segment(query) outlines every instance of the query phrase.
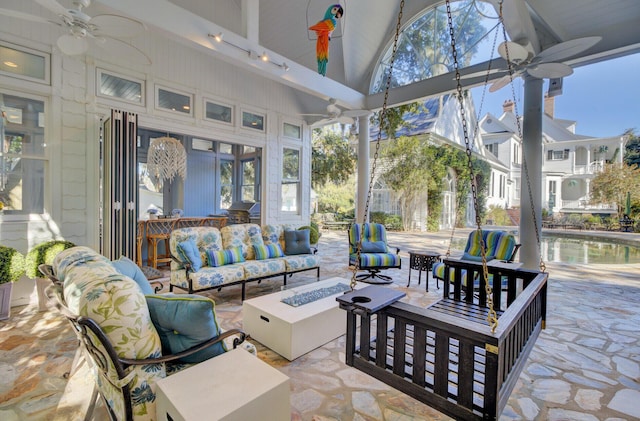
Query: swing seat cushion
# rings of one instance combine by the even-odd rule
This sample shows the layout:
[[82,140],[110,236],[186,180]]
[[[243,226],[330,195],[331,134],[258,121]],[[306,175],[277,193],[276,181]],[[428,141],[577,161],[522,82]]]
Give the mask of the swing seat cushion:
[[[515,237],[505,231],[495,230],[482,230],[480,234],[476,229],[470,233],[462,256],[462,260],[468,260],[478,262],[482,262],[481,249],[482,246],[480,241],[481,237],[486,247],[486,260],[489,261],[496,259],[501,260],[512,261],[519,246],[516,243]],[[445,263],[438,262],[433,265],[432,272],[434,278],[444,280]],[[463,284],[466,284],[466,273],[464,273]],[[477,287],[477,280],[474,280],[474,288]]]

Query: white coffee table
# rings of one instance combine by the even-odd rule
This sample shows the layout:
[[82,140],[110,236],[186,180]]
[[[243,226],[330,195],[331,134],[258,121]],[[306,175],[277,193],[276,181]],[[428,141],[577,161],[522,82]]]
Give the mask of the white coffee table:
[[[349,286],[350,280],[336,277],[291,289],[285,295],[281,292],[271,294],[243,301],[243,330],[254,339],[291,361],[308,352],[346,333],[346,311],[339,309],[336,297],[343,293],[339,293],[296,307],[281,302],[282,298],[291,294],[296,291],[302,292],[310,290],[330,287],[339,283]],[[357,284],[356,289],[365,285]]]

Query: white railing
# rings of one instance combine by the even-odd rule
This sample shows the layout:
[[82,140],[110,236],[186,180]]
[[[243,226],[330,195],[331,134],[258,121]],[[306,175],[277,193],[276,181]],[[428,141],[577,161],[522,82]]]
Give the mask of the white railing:
[[593,210],[616,210],[616,204],[589,204],[588,200],[584,199],[578,200],[561,200],[562,209],[570,209]]

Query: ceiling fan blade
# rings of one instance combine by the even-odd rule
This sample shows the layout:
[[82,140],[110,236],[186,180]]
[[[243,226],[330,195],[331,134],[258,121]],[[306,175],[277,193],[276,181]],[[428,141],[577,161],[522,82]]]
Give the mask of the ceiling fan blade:
[[93,32],[96,36],[100,36],[120,38],[131,38],[141,34],[146,30],[146,26],[142,22],[122,16],[107,14],[103,15],[97,15],[90,20],[90,23],[98,27]]
[[84,38],[79,38],[69,34],[66,34],[59,37],[56,43],[58,47],[63,54],[72,56],[82,54],[88,50],[89,46],[87,40]]
[[49,10],[53,13],[59,16],[66,16],[71,19],[73,19],[67,8],[63,6],[55,0],[34,0],[36,3]]
[[503,59],[517,64],[522,62],[526,60],[529,56],[529,52],[526,48],[519,44],[515,42],[510,41],[506,41],[501,43],[498,47],[498,53]]
[[42,17],[8,9],[0,8],[0,15],[31,21],[41,23],[54,23]]
[[152,60],[140,49],[128,43],[121,40],[109,37],[101,37],[99,38],[95,38],[95,47],[106,54],[117,57],[126,57],[127,60],[137,64],[150,65],[152,64]]
[[569,66],[563,63],[541,63],[527,68],[527,73],[534,77],[541,79],[548,78],[546,79],[560,78],[568,76],[573,73],[573,69]]
[[590,37],[584,37],[562,42],[544,50],[535,57],[535,61],[540,62],[551,62],[563,60],[590,48],[599,42],[603,38],[599,36],[592,36]]
[[347,110],[343,111],[341,115],[347,117],[354,118],[364,116],[366,116],[373,113],[371,112],[373,111],[361,109],[363,110]]
[[[508,85],[511,81],[511,79],[508,74],[493,82],[489,89],[489,92],[495,92],[499,90]],[[517,73],[514,73],[513,77],[515,78],[517,75]]]
[[297,115],[301,116],[306,116],[323,117],[330,117],[326,114],[308,113],[304,113],[300,114]]

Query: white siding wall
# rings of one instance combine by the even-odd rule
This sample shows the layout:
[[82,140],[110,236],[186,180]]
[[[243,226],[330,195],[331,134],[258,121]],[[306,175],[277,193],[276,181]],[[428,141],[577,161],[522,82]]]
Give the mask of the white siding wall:
[[[186,48],[181,44],[148,33],[135,41],[136,46],[146,52],[153,60],[152,66],[136,65],[126,58],[120,61],[107,57],[64,57],[51,44],[61,33],[47,25],[26,25],[21,20],[2,18],[0,40],[51,53],[51,86],[21,81],[13,77],[0,76],[0,88],[20,93],[40,95],[45,99],[47,114],[45,135],[47,140],[49,164],[47,173],[45,207],[50,219],[32,216],[32,220],[11,221],[6,215],[0,224],[0,243],[13,246],[24,252],[34,245],[48,238],[63,238],[75,243],[98,247],[99,185],[98,169],[100,121],[114,108],[136,112],[140,115],[139,126],[205,137],[228,142],[246,144],[263,148],[262,218],[265,223],[302,223],[309,220],[311,151],[309,130],[299,118],[293,89],[253,72],[235,67],[204,52]],[[146,80],[146,104],[142,107],[95,97],[96,67]],[[281,153],[284,142],[301,147],[302,197],[300,216],[280,214]],[[194,117],[177,116],[154,108],[155,84],[193,93]],[[235,127],[218,125],[202,120],[203,97],[221,100],[236,107]],[[266,129],[264,133],[240,128],[242,108],[266,114]],[[283,140],[281,127],[284,120],[303,126],[303,141]],[[31,13],[40,13],[42,9],[12,2],[11,7]],[[269,65],[257,61],[256,66]]]

